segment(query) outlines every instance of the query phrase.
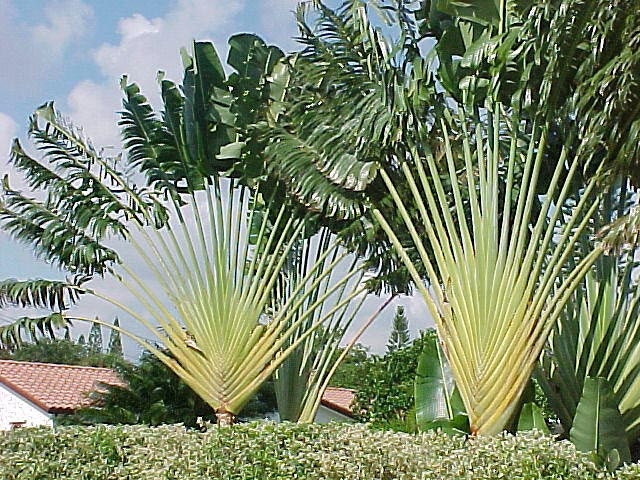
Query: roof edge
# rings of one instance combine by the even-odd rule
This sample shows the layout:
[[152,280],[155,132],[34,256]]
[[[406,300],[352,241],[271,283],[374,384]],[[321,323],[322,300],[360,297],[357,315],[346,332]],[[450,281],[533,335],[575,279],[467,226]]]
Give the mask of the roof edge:
[[2,376],[0,376],[0,383],[1,383],[14,392],[39,408],[43,411],[47,413],[55,413],[48,406],[25,390],[18,386],[13,383]]

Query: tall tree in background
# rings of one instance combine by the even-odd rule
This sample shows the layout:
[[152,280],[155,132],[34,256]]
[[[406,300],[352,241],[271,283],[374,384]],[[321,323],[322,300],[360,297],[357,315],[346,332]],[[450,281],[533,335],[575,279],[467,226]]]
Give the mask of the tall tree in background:
[[88,349],[94,352],[101,352],[103,349],[103,338],[101,325],[97,323],[93,323],[91,326],[88,338],[87,345]]
[[410,343],[410,336],[408,326],[408,320],[405,314],[405,308],[402,306],[397,306],[396,312],[392,324],[392,329],[387,345],[387,352],[390,353],[399,349],[407,347]]
[[120,330],[119,332],[120,325],[118,317],[115,317],[113,325],[115,328],[111,330],[107,352],[111,354],[124,358],[124,355]]

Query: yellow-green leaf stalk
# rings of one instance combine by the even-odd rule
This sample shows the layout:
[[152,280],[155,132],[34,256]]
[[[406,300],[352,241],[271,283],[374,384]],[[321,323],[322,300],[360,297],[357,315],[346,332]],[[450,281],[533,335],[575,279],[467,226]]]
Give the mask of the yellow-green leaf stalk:
[[[144,327],[165,350],[153,346],[125,329],[121,330],[156,355],[208,403],[215,409],[220,422],[229,422],[286,358],[303,343],[336,311],[340,311],[363,290],[356,285],[349,294],[340,296],[330,309],[321,310],[326,301],[361,273],[362,266],[353,264],[332,281],[330,288],[320,289],[335,267],[347,254],[340,249],[338,238],[332,240],[304,275],[297,276],[289,286],[291,293],[286,302],[274,301],[273,296],[286,259],[303,232],[304,221],[288,214],[287,207],[260,197],[254,189],[241,185],[236,180],[214,177],[204,191],[193,193],[171,204],[171,220],[161,229],[139,223],[129,237],[138,257],[135,261],[118,265],[115,277],[128,289],[142,309],[98,292],[92,292],[122,309]],[[149,275],[154,278],[157,285],[147,282]]]
[[[451,148],[449,127],[442,121],[445,154],[442,166],[428,149],[410,145],[408,157],[400,166],[411,192],[410,198],[401,198],[391,178],[383,169],[380,173],[412,238],[427,275],[426,283],[388,222],[378,210],[374,213],[409,270],[436,323],[438,332],[468,414],[473,434],[495,434],[507,427],[548,335],[569,298],[600,253],[595,247],[567,277],[560,273],[597,204],[593,197],[594,180],[587,184],[570,217],[558,222],[567,196],[578,165],[563,148],[546,194],[540,197],[537,192],[538,176],[543,162],[552,161],[544,156],[547,134],[535,125],[525,152],[519,144],[522,139],[517,118],[508,119],[496,104],[486,125],[477,125],[474,132],[467,131],[465,119],[461,116],[462,147],[460,152]],[[510,133],[508,154],[502,154],[500,134]],[[523,172],[518,184],[514,184],[516,167],[521,167]],[[466,176],[456,170],[456,160],[462,160]],[[462,198],[461,183],[468,191],[468,203]],[[498,173],[506,167],[506,176]],[[433,251],[433,261],[427,252]]]

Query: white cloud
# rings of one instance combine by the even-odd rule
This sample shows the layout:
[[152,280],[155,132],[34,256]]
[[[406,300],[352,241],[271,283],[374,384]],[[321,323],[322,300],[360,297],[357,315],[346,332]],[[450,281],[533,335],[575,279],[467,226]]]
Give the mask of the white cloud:
[[226,45],[227,31],[231,31],[233,18],[242,10],[243,0],[179,0],[164,17],[148,18],[138,13],[121,19],[118,24],[119,42],[103,44],[93,51],[93,58],[105,81],[98,83],[85,80],[77,84],[67,96],[68,114],[76,125],[82,125],[88,135],[97,146],[116,146],[120,145],[116,113],[121,107],[122,95],[119,88],[119,81],[122,75],[139,84],[143,92],[154,105],[159,105],[159,91],[156,79],[158,70],[164,70],[170,78],[180,80],[182,71],[179,52],[181,47],[188,46],[195,38],[202,39],[214,34],[216,45]]
[[96,147],[119,147],[120,143],[119,136],[117,112],[120,108],[120,96],[115,85],[105,84],[99,84],[89,81],[82,81],[75,86],[67,97],[68,108],[67,113],[75,125],[82,126],[84,132],[93,142]]
[[88,32],[93,18],[93,8],[80,0],[58,0],[47,3],[41,15],[46,21],[35,25],[21,23],[16,14],[16,8],[11,0],[0,0],[0,44],[0,65],[4,66],[0,74],[0,84],[16,92],[22,92],[42,88],[43,83],[61,73],[64,63],[62,59],[75,42]]
[[88,30],[93,18],[93,10],[91,7],[80,0],[56,0],[48,3],[44,11],[44,15],[48,22],[35,26],[31,29],[33,41],[38,45],[46,47],[47,55],[53,55],[59,58],[64,52],[71,42],[83,36]]
[[239,0],[179,0],[171,10],[163,17],[149,19],[138,13],[120,20],[118,27],[120,38],[118,44],[104,44],[95,50],[94,59],[103,75],[114,82],[124,74],[140,85],[143,91],[151,98],[157,90],[156,76],[159,69],[165,71],[169,77],[179,80],[181,69],[179,51],[180,47],[188,47],[193,40],[213,36],[216,44],[225,44],[227,33],[231,32],[233,19],[242,9],[244,1]]

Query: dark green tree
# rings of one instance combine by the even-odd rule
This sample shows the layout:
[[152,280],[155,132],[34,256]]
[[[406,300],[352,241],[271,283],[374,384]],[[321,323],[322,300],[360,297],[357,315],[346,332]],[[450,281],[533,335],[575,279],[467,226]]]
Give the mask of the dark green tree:
[[[110,334],[108,347],[107,352],[120,357],[124,357],[123,349],[120,331],[113,329]],[[117,329],[120,326],[118,317],[116,317],[113,324]]]
[[103,338],[101,325],[94,323],[91,327],[88,338],[87,346],[91,351],[96,352],[102,352],[103,348]]
[[[357,342],[350,350],[345,358],[336,370],[330,381],[330,386],[346,388],[357,390],[366,382],[365,370],[369,355],[369,348]],[[334,355],[334,362],[339,357],[343,350],[341,347]]]
[[[73,424],[77,423],[90,424],[98,423],[117,424],[141,424],[154,425],[176,423],[182,423],[189,427],[196,427],[199,417],[204,421],[215,422],[216,418],[213,409],[155,356],[145,351],[136,365],[124,363],[118,366],[117,372],[127,386],[109,386],[105,392],[94,394],[100,406],[83,409],[79,413],[64,418],[62,423]],[[275,410],[275,395],[272,382],[267,382],[250,401],[243,411],[242,416],[247,418],[258,417]]]
[[83,344],[64,339],[42,339],[34,343],[25,343],[7,357],[19,361],[25,361],[60,364],[113,368],[122,365],[124,361],[122,357],[109,353],[99,352],[94,350]]
[[407,318],[405,314],[405,310],[403,306],[397,306],[396,312],[393,319],[392,325],[392,329],[387,345],[387,352],[389,353],[409,346],[410,341],[410,337]]
[[414,385],[418,361],[423,349],[425,339],[436,335],[435,330],[431,329],[423,333],[408,346],[388,353],[383,356],[372,356],[363,364],[362,373],[363,380],[357,391],[354,409],[361,421],[371,422],[374,426],[405,431],[413,431],[415,427],[414,398]]

